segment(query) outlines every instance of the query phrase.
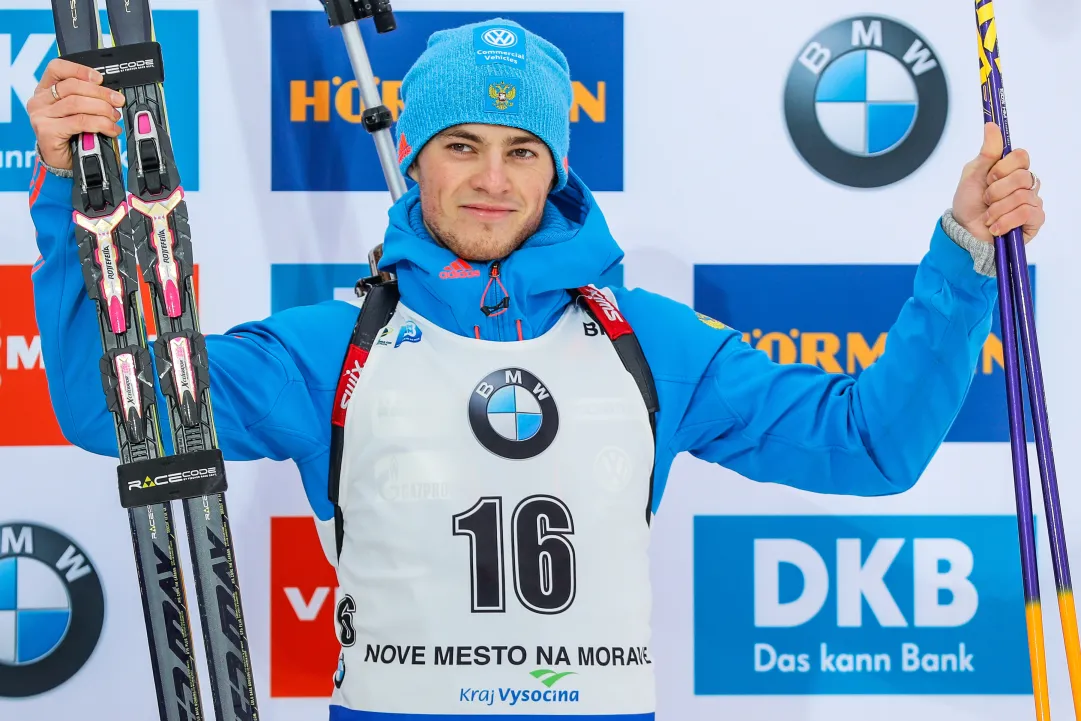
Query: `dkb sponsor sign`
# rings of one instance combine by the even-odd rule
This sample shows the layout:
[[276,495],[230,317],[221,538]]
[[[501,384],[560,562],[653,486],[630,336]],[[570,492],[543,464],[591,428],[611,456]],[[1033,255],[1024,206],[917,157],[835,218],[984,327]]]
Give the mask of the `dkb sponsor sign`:
[[694,525],[695,684],[697,694],[1031,694],[1031,690],[1015,516],[881,516],[877,517],[795,516],[699,516]]

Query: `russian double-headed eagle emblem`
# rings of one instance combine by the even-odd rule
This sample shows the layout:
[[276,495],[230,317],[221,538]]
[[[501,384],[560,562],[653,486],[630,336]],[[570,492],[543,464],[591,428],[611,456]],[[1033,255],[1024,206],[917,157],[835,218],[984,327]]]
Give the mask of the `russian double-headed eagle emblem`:
[[513,106],[513,101],[516,96],[516,87],[508,83],[496,83],[489,86],[489,95],[494,102],[495,107],[499,110],[506,110]]

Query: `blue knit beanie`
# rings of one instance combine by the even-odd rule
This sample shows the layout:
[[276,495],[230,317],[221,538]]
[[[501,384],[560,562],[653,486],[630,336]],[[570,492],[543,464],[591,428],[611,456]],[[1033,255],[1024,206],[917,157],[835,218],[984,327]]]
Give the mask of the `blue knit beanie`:
[[551,150],[558,176],[553,192],[566,186],[567,178],[572,87],[567,59],[557,47],[512,21],[497,18],[431,34],[426,49],[403,79],[401,91],[404,107],[397,122],[398,156],[401,172],[405,175],[419,152],[434,135],[452,126],[469,123],[504,125],[529,131],[545,142]]

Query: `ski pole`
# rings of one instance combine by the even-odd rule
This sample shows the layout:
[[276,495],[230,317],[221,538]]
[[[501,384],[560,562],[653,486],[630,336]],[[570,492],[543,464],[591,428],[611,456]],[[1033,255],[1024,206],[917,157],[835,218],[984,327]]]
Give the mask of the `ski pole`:
[[[373,18],[377,32],[382,34],[397,29],[390,2],[385,0],[321,0],[331,25],[340,27],[365,109],[362,115],[362,125],[373,137],[378,155],[392,200],[396,202],[406,191],[406,184],[398,166],[397,157],[390,128],[393,123],[393,117],[389,109],[383,105],[374,81],[374,76],[358,24],[361,19]],[[378,264],[382,248],[381,243],[368,254],[372,275],[380,275]],[[381,273],[388,280],[392,278],[391,273]]]
[[[1037,719],[1050,719],[1037,564],[1033,528],[1026,439],[1017,348],[1018,329],[1025,361],[1031,409],[1060,614],[1076,719],[1081,720],[1081,650],[1052,448],[1022,229],[1018,228],[995,238],[996,260],[1003,336],[1014,474],[1031,663]],[[1001,73],[995,16],[992,0],[975,0],[978,33],[982,91],[985,118],[999,126],[1003,140],[1003,157],[1012,152],[1012,148]]]

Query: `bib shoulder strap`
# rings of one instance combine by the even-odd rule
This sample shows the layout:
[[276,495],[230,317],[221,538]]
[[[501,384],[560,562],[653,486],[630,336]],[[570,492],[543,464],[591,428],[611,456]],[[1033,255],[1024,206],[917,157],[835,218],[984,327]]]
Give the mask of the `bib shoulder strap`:
[[343,515],[338,503],[344,439],[344,428],[350,401],[378,332],[390,321],[399,301],[399,290],[395,281],[390,281],[372,285],[368,291],[355,325],[345,357],[334,398],[331,422],[330,463],[328,490],[330,500],[334,506],[334,517],[336,552],[340,556],[344,536]]
[[[656,441],[656,414],[659,409],[659,401],[653,376],[641,347],[631,327],[612,300],[599,289],[591,285],[576,289],[577,297],[582,300],[588,313],[598,323],[612,343],[623,365],[635,381],[643,398],[648,414],[655,445]],[[649,496],[645,512],[647,524],[651,521],[653,497],[653,475],[651,471]]]

